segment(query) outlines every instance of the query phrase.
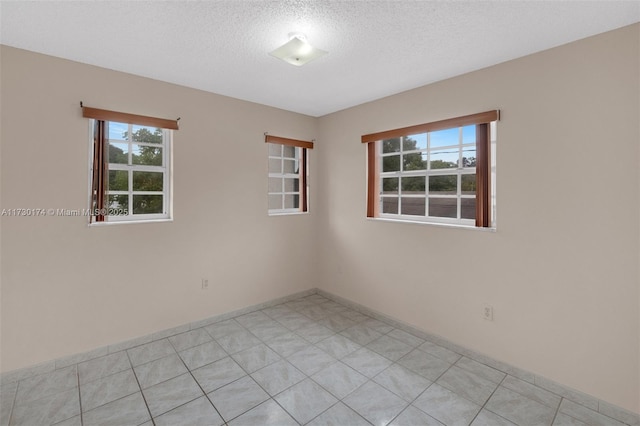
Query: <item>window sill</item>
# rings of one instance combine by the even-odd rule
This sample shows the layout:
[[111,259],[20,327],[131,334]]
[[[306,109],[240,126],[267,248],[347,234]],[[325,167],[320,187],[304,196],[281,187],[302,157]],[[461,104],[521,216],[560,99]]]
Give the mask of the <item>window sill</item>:
[[301,212],[297,211],[299,212],[270,212],[269,211],[268,216],[272,217],[283,216],[288,216],[303,215],[307,215],[309,214],[308,210],[307,212]]
[[169,222],[173,222],[173,218],[167,218],[163,219],[143,220],[118,221],[114,221],[96,222],[88,224],[89,227],[99,227],[117,225],[140,224],[163,223]]
[[478,227],[470,225],[466,225],[447,223],[432,222],[422,221],[416,221],[400,219],[382,218],[376,217],[372,218],[368,217],[365,219],[372,221],[409,224],[418,225],[423,225],[440,227],[462,229],[493,233],[497,232],[496,227]]

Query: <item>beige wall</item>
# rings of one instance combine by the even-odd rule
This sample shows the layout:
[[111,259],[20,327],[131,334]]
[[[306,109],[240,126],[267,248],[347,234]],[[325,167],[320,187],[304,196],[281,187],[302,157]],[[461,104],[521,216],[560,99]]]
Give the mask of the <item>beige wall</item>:
[[[1,370],[6,371],[107,345],[276,298],[318,286],[313,259],[317,214],[280,217],[267,217],[267,152],[263,132],[301,139],[317,138],[317,122],[314,118],[173,85],[2,46],[1,55],[2,125],[1,208],[86,208],[88,196],[88,120],[82,118],[79,102],[96,107],[169,118],[181,117],[180,130],[174,133],[174,223],[120,225],[89,228],[84,217],[2,217],[2,223],[2,349]],[[316,154],[310,153],[312,179],[315,174]],[[201,277],[210,279],[210,289],[201,290]]]
[[[175,222],[88,228],[84,218],[1,218],[2,372],[106,345],[318,286],[457,343],[637,412],[640,397],[639,188],[639,26],[636,25],[316,119],[164,83],[3,47],[1,51],[1,208],[85,208],[87,200],[88,123],[80,117],[79,100],[90,106],[182,119],[174,140]],[[365,149],[358,140],[362,134],[492,109],[503,110],[498,129],[498,232],[491,232],[366,220],[365,215]],[[262,142],[263,131],[290,137],[319,139],[311,156],[312,214],[293,217],[266,216],[266,148]],[[481,320],[481,304],[494,305],[495,322]],[[200,291],[200,278],[209,277],[211,289]]]
[[[640,353],[638,252],[639,248],[639,59],[639,25],[635,25],[404,93],[320,118],[320,155],[322,251],[322,288],[475,350],[634,411],[639,412]],[[497,176],[497,233],[365,219],[365,148],[359,141],[363,134],[494,109],[502,109],[502,120],[498,123]],[[494,305],[495,321],[481,319],[482,303]]]

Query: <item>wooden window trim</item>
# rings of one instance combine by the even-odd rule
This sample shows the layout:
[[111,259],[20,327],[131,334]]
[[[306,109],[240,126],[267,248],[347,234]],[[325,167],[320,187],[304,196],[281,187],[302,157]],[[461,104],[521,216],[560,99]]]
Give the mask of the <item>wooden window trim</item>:
[[401,128],[380,132],[364,135],[360,138],[362,143],[370,143],[386,139],[394,138],[416,134],[436,131],[450,128],[481,124],[499,120],[499,110],[493,110],[485,112],[427,123]]
[[301,204],[300,209],[303,213],[308,211],[307,198],[307,148],[301,148],[301,153],[300,175],[300,201]]
[[178,130],[178,120],[172,120],[146,116],[120,112],[82,106],[83,117],[90,118],[102,121],[110,121],[130,124],[141,125],[174,130]]
[[379,215],[378,196],[379,174],[375,142],[382,140],[447,129],[476,124],[476,227],[491,227],[491,148],[490,127],[489,123],[500,119],[500,110],[494,110],[433,122],[365,135],[361,136],[361,142],[367,144],[367,217],[373,218]]
[[97,120],[94,130],[94,145],[93,166],[92,189],[92,194],[91,209],[95,209],[96,214],[90,214],[90,222],[105,222],[104,208],[106,207],[105,199],[106,190],[105,185],[108,162],[104,162],[107,150],[105,126],[105,121]]
[[265,143],[272,143],[303,148],[309,149],[313,149],[313,142],[286,138],[265,134]]
[[490,177],[491,173],[490,136],[490,126],[486,123],[476,124],[476,227],[490,227],[490,201],[491,181]]
[[376,150],[376,143],[371,143],[367,145],[367,169],[368,173],[367,178],[367,217],[377,217],[377,201],[378,199],[377,192],[378,184],[377,186],[378,176]]

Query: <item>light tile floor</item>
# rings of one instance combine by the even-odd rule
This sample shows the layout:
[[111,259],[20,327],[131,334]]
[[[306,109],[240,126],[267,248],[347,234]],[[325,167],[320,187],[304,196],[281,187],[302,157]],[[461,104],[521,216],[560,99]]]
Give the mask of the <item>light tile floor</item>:
[[314,425],[382,425],[403,426],[432,425],[555,425],[624,425],[619,422],[562,397],[372,318],[319,295],[309,296],[129,349],[14,383],[3,384],[0,393],[0,425],[230,425]]

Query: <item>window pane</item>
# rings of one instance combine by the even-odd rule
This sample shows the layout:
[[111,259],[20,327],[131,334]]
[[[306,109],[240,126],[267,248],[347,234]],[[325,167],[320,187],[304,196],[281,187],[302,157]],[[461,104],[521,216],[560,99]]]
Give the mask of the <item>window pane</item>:
[[128,191],[128,172],[120,170],[109,170],[109,182],[108,189],[111,191]]
[[269,173],[282,173],[282,160],[278,159],[269,159]]
[[472,143],[475,144],[476,140],[476,126],[474,125],[471,125],[463,127],[463,144],[468,144]]
[[457,198],[429,198],[429,216],[439,217],[456,218],[457,216]]
[[158,147],[142,146],[136,144],[132,144],[132,164],[143,165],[162,166],[162,148]]
[[419,194],[425,194],[425,183],[426,179],[423,175],[418,177],[402,177],[401,181],[402,183],[402,193]]
[[382,202],[382,213],[397,214],[398,214],[398,198],[396,197],[383,197],[381,198]]
[[293,179],[284,179],[284,191],[287,192],[295,192],[299,191],[299,181],[298,177]]
[[383,194],[390,194],[394,193],[397,194],[398,192],[399,184],[399,178],[383,178],[382,183],[382,188]]
[[297,173],[296,166],[296,161],[294,160],[285,159],[284,161],[283,159],[283,173],[288,173],[292,174],[293,173]]
[[404,215],[412,215],[425,216],[425,208],[426,198],[414,198],[402,197],[401,207],[402,213]]
[[383,157],[382,160],[382,166],[383,172],[390,172],[399,171],[400,169],[400,155],[393,155],[391,156]]
[[462,195],[475,195],[476,191],[476,174],[467,174],[461,176],[461,190]]
[[456,145],[459,143],[459,128],[453,128],[432,132],[430,134],[430,146],[432,149],[438,147]]
[[274,156],[281,157],[282,155],[282,145],[278,144],[268,143],[269,152],[268,156]]
[[427,135],[425,132],[424,134],[420,134],[407,136],[403,138],[403,151],[419,150],[423,150],[427,148]]
[[133,191],[163,191],[163,173],[159,172],[143,172],[133,171]]
[[421,170],[425,170],[427,167],[427,153],[412,153],[403,155],[403,171]]
[[277,210],[282,209],[283,197],[282,195],[269,195],[268,200],[268,206],[269,210]]
[[287,209],[299,208],[299,196],[297,195],[293,195],[289,194],[284,196],[284,200],[285,204],[284,208]]
[[287,158],[296,158],[296,147],[292,146],[283,145],[283,156]]
[[133,194],[133,214],[152,214],[163,213],[163,195],[137,195]]
[[120,140],[125,141],[127,136],[128,128],[128,123],[111,122],[107,122],[108,128],[108,140]]
[[108,195],[108,208],[115,210],[128,210],[129,205],[128,204],[128,199],[129,201],[128,195]]
[[443,195],[445,194],[450,195],[457,195],[457,175],[446,175],[444,176],[429,176],[429,193],[437,193]]
[[455,148],[451,148],[449,149],[432,151],[431,156],[431,169],[457,168],[457,166],[459,159],[459,150]]
[[462,152],[463,157],[462,161],[463,163],[462,167],[476,167],[476,150],[475,146],[471,147],[463,147],[463,154]]
[[476,219],[476,198],[461,198],[461,218],[466,219]]
[[132,125],[132,136],[131,140],[135,142],[139,142],[161,144],[163,143],[163,134],[162,129],[158,128],[136,125]]
[[128,164],[128,143],[109,143],[109,163],[124,164]]
[[279,193],[283,191],[283,183],[281,178],[269,178],[269,183],[268,192],[271,193]]
[[399,152],[400,150],[400,138],[395,138],[391,139],[387,139],[382,141],[382,152],[385,153]]

